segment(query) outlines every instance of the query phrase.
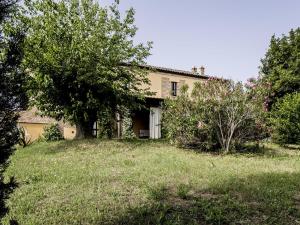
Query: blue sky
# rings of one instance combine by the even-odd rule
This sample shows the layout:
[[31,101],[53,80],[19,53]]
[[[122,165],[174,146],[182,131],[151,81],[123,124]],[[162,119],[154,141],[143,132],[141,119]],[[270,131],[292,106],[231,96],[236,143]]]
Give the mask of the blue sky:
[[[244,81],[248,78],[257,76],[259,70],[260,60],[264,55],[268,47],[271,36],[274,34],[278,36],[289,31],[289,30],[300,26],[300,0],[180,0],[120,0],[120,9],[124,11],[132,6],[136,11],[136,24],[139,30],[135,38],[137,42],[154,41],[154,47],[151,55],[147,62],[152,65],[168,67],[179,69],[189,70],[194,66],[200,67],[202,65],[206,67],[206,73],[212,75]],[[109,4],[114,0],[98,0],[102,6]]]

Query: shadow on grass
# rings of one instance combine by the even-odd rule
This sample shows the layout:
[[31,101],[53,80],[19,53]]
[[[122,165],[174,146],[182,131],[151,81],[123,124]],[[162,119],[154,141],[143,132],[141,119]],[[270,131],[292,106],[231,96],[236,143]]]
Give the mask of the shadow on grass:
[[[46,154],[54,154],[62,152],[69,150],[75,150],[84,151],[89,150],[95,148],[101,150],[101,148],[108,148],[113,149],[114,147],[117,151],[111,151],[116,153],[123,149],[127,150],[133,150],[144,146],[148,147],[152,146],[157,147],[169,145],[171,146],[166,140],[162,139],[157,140],[145,139],[104,139],[90,138],[92,139],[74,140],[67,140],[56,142],[44,142],[47,149]],[[230,155],[252,157],[260,156],[269,157],[284,157],[289,156],[297,153],[298,147],[288,148],[281,147],[276,145],[269,146],[268,144],[259,146],[259,148],[253,144],[249,144],[244,146],[238,151],[230,153]],[[208,151],[202,151],[196,148],[180,148],[188,152],[193,152],[199,154],[205,153],[214,156],[219,156],[224,154],[220,151],[216,150]]]
[[145,224],[187,225],[188,224],[298,224],[300,219],[300,173],[265,173],[263,174],[250,176],[242,179],[234,177],[225,182],[216,184],[205,190],[199,190],[195,187],[191,187],[190,191],[185,195],[179,195],[178,191],[174,191],[174,187],[167,188],[159,186],[156,190],[152,188],[151,193],[155,193],[153,197],[150,193],[148,202],[142,205],[136,206],[129,209],[113,221],[98,224],[116,224],[121,225],[130,224],[134,225]]
[[[7,214],[9,210],[6,205],[5,202],[9,197],[9,196],[14,190],[14,189],[18,187],[18,186],[13,176],[8,183],[4,183],[3,180],[2,174],[0,174],[0,222],[1,224],[1,219]],[[10,220],[10,224],[13,225],[17,225],[18,223],[18,222],[14,220]]]
[[[239,150],[228,153],[227,155],[235,156],[252,157],[265,157],[272,158],[276,157],[279,158],[284,157],[288,157],[298,155],[300,156],[300,147],[296,146],[292,147],[285,147],[273,144],[266,144],[260,145],[258,148],[256,145],[252,144],[248,144],[240,148]],[[226,155],[220,150],[202,151],[197,149],[181,148],[186,151],[191,151],[198,154],[206,153],[212,156],[222,156]]]
[[266,144],[257,148],[253,146],[248,146],[241,151],[237,153],[233,153],[237,155],[242,155],[248,157],[260,156],[272,158],[277,157],[275,158],[289,157],[299,155],[300,157],[300,153],[298,149],[296,148],[289,148],[273,144]]
[[282,147],[286,148],[286,149],[298,151],[300,150],[300,145],[283,145]]

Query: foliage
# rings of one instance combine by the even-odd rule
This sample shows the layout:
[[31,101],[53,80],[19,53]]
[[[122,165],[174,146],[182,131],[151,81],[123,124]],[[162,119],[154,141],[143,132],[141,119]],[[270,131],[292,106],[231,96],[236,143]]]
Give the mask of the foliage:
[[122,111],[122,115],[116,115],[116,112],[106,111],[102,111],[99,117],[98,124],[99,128],[98,133],[98,137],[103,138],[108,138],[110,139],[114,137],[117,137],[118,127],[117,129],[118,123],[119,122],[121,122],[121,126],[120,128],[121,134],[121,138],[128,139],[132,139],[136,138],[136,136],[133,131],[133,124],[130,112],[130,110],[125,108],[121,110],[118,111]]
[[[16,123],[18,116],[18,111],[26,105],[26,97],[24,93],[23,85],[25,81],[24,74],[20,66],[22,60],[23,54],[22,48],[24,35],[21,30],[6,29],[6,23],[9,23],[13,20],[10,18],[6,18],[6,21],[0,21],[0,92],[0,150],[1,148],[0,164],[6,161],[6,160],[10,154],[11,147],[18,141],[18,131]],[[14,1],[1,1],[0,8],[5,8],[5,5],[11,5]]]
[[175,144],[180,147],[200,147],[203,149],[210,149],[215,144],[211,140],[208,133],[200,133],[197,127],[197,123],[199,119],[199,116],[196,112],[196,107],[193,101],[189,96],[187,86],[183,86],[180,94],[176,99],[165,99],[164,106],[162,114],[162,126],[163,132],[165,137]]
[[0,20],[1,22],[9,17],[11,13],[15,10],[15,5],[17,2],[17,0],[1,0],[0,5]]
[[274,106],[271,112],[271,123],[273,130],[272,135],[272,139],[276,142],[280,144],[300,144],[300,92],[292,94],[288,94],[283,98],[278,101]]
[[[297,120],[299,117],[299,108],[297,108],[297,96],[300,91],[300,63],[299,59],[300,49],[300,27],[295,30],[291,30],[288,35],[284,35],[278,38],[273,36],[268,50],[262,62],[260,77],[256,82],[256,91],[263,92],[265,97],[264,102],[265,109],[271,112],[268,114],[269,120],[269,125],[271,128],[270,132],[273,139],[280,144],[288,144],[297,142],[299,138],[299,124]],[[288,102],[296,104],[288,106]],[[295,94],[293,99],[290,94]]]
[[26,1],[26,11],[20,20],[28,26],[25,53],[25,66],[29,68],[31,79],[30,85],[31,89],[30,95],[34,103],[43,114],[58,119],[62,118],[76,124],[78,128],[77,135],[86,136],[91,136],[93,123],[98,120],[103,112],[117,112],[122,105],[132,109],[141,101],[148,92],[146,89],[140,90],[141,84],[149,82],[145,70],[139,66],[145,64],[145,59],[150,55],[151,44],[134,44],[133,39],[137,31],[134,21],[134,9],[129,9],[122,18],[118,8],[118,0],[109,7],[102,8],[94,0],[70,0],[66,1],[44,0]]
[[46,141],[58,141],[63,139],[63,137],[59,126],[56,122],[56,124],[52,124],[44,128],[44,130],[43,137],[44,137]]
[[22,45],[23,45],[24,34],[22,30],[15,27],[13,27],[14,21],[10,14],[17,10],[16,1],[10,0],[1,0],[0,3],[0,219],[6,211],[4,200],[12,190],[15,185],[11,183],[4,184],[2,172],[7,168],[8,160],[14,149],[14,145],[18,142],[19,136],[17,125],[18,113],[26,104],[26,98],[23,87],[24,81],[24,75],[20,66],[23,55]]
[[26,132],[24,128],[25,127],[20,127],[18,128],[19,132],[19,145],[23,147],[24,148],[28,146],[31,143],[31,139],[27,137]]
[[30,145],[26,150],[16,151],[12,158],[12,162],[6,172],[6,177],[15,176],[18,183],[22,184],[11,196],[7,202],[11,209],[3,221],[3,225],[7,225],[10,218],[16,218],[20,224],[83,224],[96,225],[103,224],[107,225],[144,224],[180,225],[199,224],[279,224],[284,225],[297,224],[299,216],[300,165],[299,161],[300,151],[292,151],[281,146],[267,144],[265,154],[241,154],[217,155],[183,150],[172,146],[162,141],[142,140],[129,141],[89,139],[83,140],[52,142],[41,142]]
[[268,108],[271,109],[273,104],[277,103],[277,100],[283,97],[287,94],[300,91],[300,63],[299,59],[300,49],[300,27],[295,30],[291,30],[288,35],[283,35],[282,37],[278,38],[274,36],[272,37],[269,48],[265,56],[262,60],[262,64],[260,69],[260,73],[261,71],[259,82],[264,86],[269,85],[269,90],[266,94],[266,99],[268,104]]
[[190,98],[186,88],[182,89],[182,94],[176,99],[171,99],[167,101],[163,115],[164,126],[167,131],[167,137],[174,141],[181,146],[196,146],[201,149],[208,150],[216,149],[220,146],[223,152],[227,153],[231,150],[238,150],[246,141],[253,140],[259,140],[263,133],[262,106],[257,99],[251,98],[251,92],[247,91],[241,83],[210,78],[205,81],[196,83]]
[[133,130],[133,123],[131,115],[129,110],[126,110],[122,115],[122,138],[128,139],[132,139],[136,138],[136,136]]
[[116,137],[117,130],[116,123],[117,125],[117,120],[115,114],[115,112],[113,112],[110,110],[106,110],[101,112],[98,120],[99,131],[98,129],[98,137],[101,138],[107,138],[112,139],[110,138]]

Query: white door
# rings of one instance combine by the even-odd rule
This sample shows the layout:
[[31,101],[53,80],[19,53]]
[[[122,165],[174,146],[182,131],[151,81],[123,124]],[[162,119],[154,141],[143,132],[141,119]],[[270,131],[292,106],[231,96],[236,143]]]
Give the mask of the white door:
[[157,139],[161,138],[161,109],[156,107],[151,107],[150,110],[150,122],[149,126],[150,130],[150,138],[153,139]]

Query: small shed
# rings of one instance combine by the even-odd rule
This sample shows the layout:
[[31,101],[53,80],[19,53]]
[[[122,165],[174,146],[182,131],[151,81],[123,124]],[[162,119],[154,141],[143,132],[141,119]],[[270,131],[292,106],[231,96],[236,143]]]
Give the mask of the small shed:
[[38,139],[43,135],[44,129],[46,127],[54,123],[58,123],[60,127],[62,133],[65,139],[71,139],[75,138],[76,131],[76,127],[69,124],[61,121],[56,121],[55,119],[48,117],[38,115],[38,111],[35,107],[31,109],[26,111],[21,111],[18,123],[19,126],[24,128],[27,139],[31,141],[32,142]]

